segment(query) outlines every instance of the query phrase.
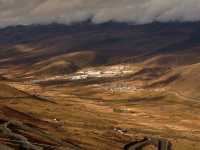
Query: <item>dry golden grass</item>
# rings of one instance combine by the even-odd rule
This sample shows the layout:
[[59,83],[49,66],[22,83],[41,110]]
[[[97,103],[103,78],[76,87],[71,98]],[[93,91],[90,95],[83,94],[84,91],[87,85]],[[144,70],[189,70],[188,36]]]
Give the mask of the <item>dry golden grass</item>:
[[[192,150],[198,150],[200,147],[199,143],[200,139],[200,136],[197,131],[200,127],[198,120],[200,120],[198,110],[199,106],[195,103],[191,103],[178,98],[174,95],[161,92],[154,92],[146,90],[142,92],[125,94],[121,93],[116,94],[112,94],[100,88],[95,89],[91,86],[80,86],[76,85],[72,86],[65,84],[61,86],[54,86],[39,88],[39,86],[33,86],[32,89],[25,86],[20,86],[20,83],[16,83],[15,86],[22,90],[32,93],[37,89],[39,94],[43,95],[57,103],[55,104],[46,102],[38,101],[32,98],[13,100],[8,103],[7,101],[1,101],[2,106],[8,106],[21,112],[29,114],[40,120],[46,121],[50,123],[57,124],[58,128],[47,124],[43,127],[43,130],[48,132],[61,141],[67,141],[77,146],[81,149],[87,149],[92,150],[97,147],[103,150],[112,148],[121,150],[124,145],[132,141],[136,138],[146,136],[163,137],[169,139],[173,144],[175,150],[182,150],[182,148],[189,148]],[[7,114],[9,119],[16,119],[24,122],[28,121],[22,116],[15,116],[13,113]],[[115,129],[124,129],[128,131],[123,133]],[[29,122],[34,125],[41,124],[30,120]],[[183,147],[183,143],[188,146]],[[65,144],[59,146],[62,148]]]

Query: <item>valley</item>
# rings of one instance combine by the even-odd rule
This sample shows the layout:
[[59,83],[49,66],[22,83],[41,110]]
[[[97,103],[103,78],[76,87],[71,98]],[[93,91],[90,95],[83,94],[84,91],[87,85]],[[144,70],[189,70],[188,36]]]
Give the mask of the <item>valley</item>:
[[[194,37],[199,36],[199,23],[178,24],[174,23],[169,24],[129,25],[117,23],[93,24],[86,22],[81,24],[69,26],[61,25],[55,25],[11,27],[0,30],[0,127],[0,145],[11,149],[56,150],[108,150],[112,149],[117,150],[124,149],[125,145],[135,141],[141,140],[145,137],[152,138],[162,138],[170,141],[173,150],[200,150],[200,97],[199,92],[200,82],[200,55],[199,51],[200,45],[198,41],[191,41]],[[3,35],[12,30],[12,40],[6,43],[8,37]],[[145,149],[150,150],[155,149],[148,145]],[[41,28],[47,29],[41,33]]]

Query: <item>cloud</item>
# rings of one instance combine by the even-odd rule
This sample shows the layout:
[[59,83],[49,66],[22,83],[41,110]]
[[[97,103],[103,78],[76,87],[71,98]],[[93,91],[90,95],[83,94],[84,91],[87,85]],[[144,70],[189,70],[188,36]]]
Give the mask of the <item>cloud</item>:
[[155,21],[200,21],[200,0],[0,0],[0,26],[14,25],[21,24],[45,24],[53,22],[64,23],[68,24],[74,22],[82,21],[91,18],[93,22],[98,23],[114,20],[113,21],[127,22],[138,23],[138,24],[149,23]]

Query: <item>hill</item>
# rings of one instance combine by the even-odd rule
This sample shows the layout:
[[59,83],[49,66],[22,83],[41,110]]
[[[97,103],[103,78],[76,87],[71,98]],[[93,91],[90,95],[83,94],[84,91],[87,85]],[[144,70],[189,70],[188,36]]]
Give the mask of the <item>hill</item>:
[[[47,149],[83,149],[93,150],[97,147],[103,150],[113,148],[117,150],[122,148],[130,142],[142,141],[145,137],[160,139],[160,137],[171,142],[175,150],[200,150],[199,117],[200,96],[198,92],[200,88],[199,80],[200,62],[200,22],[178,22],[160,23],[156,22],[144,25],[137,25],[113,22],[94,24],[89,21],[79,23],[68,25],[60,24],[17,26],[8,27],[0,29],[0,120],[0,144],[6,145],[13,148],[20,148]],[[12,141],[17,134],[18,143]],[[5,134],[10,128],[12,135]],[[24,138],[28,144],[24,146]]]

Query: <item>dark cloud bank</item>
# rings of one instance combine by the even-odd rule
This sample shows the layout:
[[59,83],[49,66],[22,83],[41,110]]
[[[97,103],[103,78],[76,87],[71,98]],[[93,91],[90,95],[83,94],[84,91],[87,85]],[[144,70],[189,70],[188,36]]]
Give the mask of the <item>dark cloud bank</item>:
[[163,22],[170,21],[200,21],[200,0],[0,0],[0,27],[11,25],[26,24],[46,24],[54,22],[63,23],[70,24],[68,23],[83,21],[90,18],[93,22],[98,23],[109,21],[114,21],[135,23],[139,24],[150,23],[154,21],[159,21]]

